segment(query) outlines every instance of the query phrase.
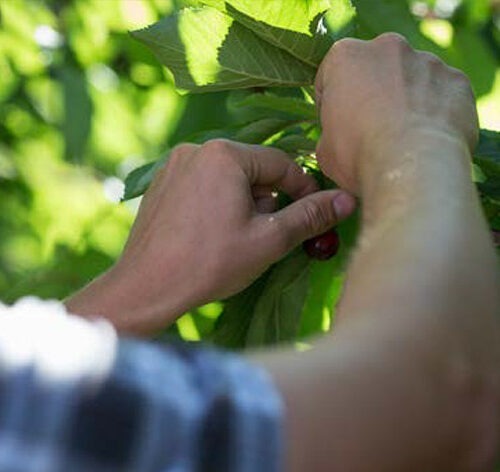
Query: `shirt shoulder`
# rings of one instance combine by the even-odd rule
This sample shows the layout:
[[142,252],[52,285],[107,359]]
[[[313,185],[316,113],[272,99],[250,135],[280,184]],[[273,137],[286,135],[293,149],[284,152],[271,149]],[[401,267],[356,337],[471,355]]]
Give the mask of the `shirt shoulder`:
[[[283,407],[281,398],[267,372],[236,355],[203,345],[195,345],[173,340],[163,345],[118,338],[109,324],[104,321],[91,322],[65,314],[62,305],[29,299],[9,308],[0,306],[0,435],[10,440],[0,442],[0,470],[73,471],[192,471],[273,472],[283,469]],[[16,355],[14,347],[19,341],[23,347]]]

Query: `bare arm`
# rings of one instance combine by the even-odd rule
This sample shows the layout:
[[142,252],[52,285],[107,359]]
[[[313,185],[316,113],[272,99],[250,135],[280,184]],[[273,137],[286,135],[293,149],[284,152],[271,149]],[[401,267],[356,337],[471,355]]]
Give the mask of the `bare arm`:
[[[491,460],[497,446],[498,396],[496,382],[497,358],[493,348],[499,338],[493,315],[499,311],[495,258],[465,166],[458,161],[467,152],[453,143],[441,142],[439,151],[415,145],[414,152],[429,161],[391,185],[392,191],[377,188],[365,195],[366,206],[362,241],[350,267],[335,333],[317,343],[313,351],[300,355],[289,353],[264,356],[263,362],[273,373],[286,398],[289,415],[289,449],[291,470],[303,470],[394,471],[428,471],[491,470],[465,465],[470,461],[483,465]],[[433,185],[428,180],[436,172],[444,177]]]
[[[464,79],[428,55],[418,56],[397,36],[385,36],[372,43],[346,42],[330,53],[318,78],[324,133],[318,152],[324,171],[336,177],[344,186],[360,194],[363,205],[363,226],[360,241],[351,263],[334,333],[316,343],[314,350],[299,355],[288,352],[257,355],[256,359],[270,369],[284,394],[288,410],[288,453],[290,470],[341,471],[489,471],[499,443],[498,326],[495,316],[500,314],[500,287],[495,254],[470,177],[470,147],[474,141],[474,113],[469,113],[472,99],[461,97]],[[407,67],[422,68],[410,78],[397,69],[405,59]],[[361,79],[354,86],[352,77],[369,77],[370,71],[379,81],[377,86]],[[459,111],[464,122],[461,128],[449,116]],[[357,116],[341,105],[346,96]],[[352,122],[360,123],[360,135],[352,131]],[[454,111],[449,100],[461,102]],[[383,119],[382,110],[396,121]],[[385,126],[377,129],[374,124],[377,119]],[[409,124],[403,116],[413,114]]]
[[[499,435],[498,339],[499,285],[495,256],[469,175],[469,155],[477,134],[474,102],[466,79],[428,54],[415,52],[398,36],[385,36],[370,42],[350,40],[338,41],[321,66],[317,84],[323,131],[317,154],[323,171],[349,192],[359,194],[363,203],[363,228],[360,243],[348,271],[348,279],[335,332],[316,342],[314,350],[300,354],[288,349],[253,354],[252,359],[268,368],[278,385],[287,404],[287,459],[290,471],[449,472],[490,470]],[[107,316],[122,333],[149,334],[173,321],[184,309],[240,291],[270,265],[303,240],[325,231],[352,211],[353,199],[344,194],[342,211],[338,191],[316,192],[315,181],[279,151],[216,140],[202,146],[184,145],[177,148],[147,194],[121,260],[109,272],[66,302],[71,311],[78,314]],[[269,198],[275,188],[285,191],[298,201],[277,212]]]

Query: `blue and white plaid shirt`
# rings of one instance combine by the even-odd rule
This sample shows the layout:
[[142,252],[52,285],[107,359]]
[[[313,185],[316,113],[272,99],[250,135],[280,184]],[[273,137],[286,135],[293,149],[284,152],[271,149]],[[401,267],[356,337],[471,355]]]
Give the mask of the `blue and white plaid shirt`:
[[148,471],[273,472],[283,469],[283,407],[281,399],[266,372],[248,363],[238,356],[208,348],[176,343],[161,346],[117,337],[111,326],[103,320],[93,322],[67,315],[62,304],[27,298],[10,307],[0,305],[0,472],[105,472]]

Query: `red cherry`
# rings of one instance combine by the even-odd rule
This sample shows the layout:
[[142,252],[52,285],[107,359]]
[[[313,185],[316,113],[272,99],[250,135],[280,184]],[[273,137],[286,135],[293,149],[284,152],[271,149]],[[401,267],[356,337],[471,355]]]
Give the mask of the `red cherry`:
[[338,234],[334,228],[320,235],[303,242],[303,249],[311,258],[319,260],[327,260],[336,255],[340,246],[340,239]]

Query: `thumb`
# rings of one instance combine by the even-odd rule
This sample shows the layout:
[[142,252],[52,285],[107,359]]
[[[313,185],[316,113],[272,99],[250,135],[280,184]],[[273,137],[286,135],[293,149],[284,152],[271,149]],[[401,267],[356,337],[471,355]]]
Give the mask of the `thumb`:
[[343,190],[327,190],[310,194],[296,201],[274,214],[270,220],[277,222],[273,226],[271,239],[275,238],[276,243],[283,247],[287,252],[305,240],[321,234],[352,214],[356,206],[356,202],[353,196]]

